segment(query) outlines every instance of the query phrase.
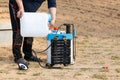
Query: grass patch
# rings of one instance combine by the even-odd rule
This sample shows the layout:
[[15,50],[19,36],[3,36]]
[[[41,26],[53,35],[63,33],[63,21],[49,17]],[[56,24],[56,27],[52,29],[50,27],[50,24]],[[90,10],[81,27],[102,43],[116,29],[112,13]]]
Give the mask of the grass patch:
[[34,79],[30,79],[25,78],[25,79],[22,80],[32,80]]
[[101,54],[101,52],[94,52],[91,54]]
[[40,65],[37,63],[38,64],[31,62],[30,65],[31,63],[30,67],[35,68],[40,68]]
[[81,71],[86,71],[90,70],[90,68],[81,68]]
[[114,36],[119,38],[120,36],[120,35],[116,35]]
[[41,73],[35,73],[31,76],[40,76]]
[[[4,78],[4,79],[2,79],[2,80],[21,80],[19,78]],[[1,80],[1,79],[0,80]]]
[[120,73],[120,68],[115,69],[116,72],[119,73]]
[[91,77],[98,79],[107,80],[107,78],[105,74],[95,74]]
[[109,69],[105,69],[104,68],[100,69],[100,72],[109,72]]
[[11,64],[11,66],[16,66],[16,64]]
[[[111,49],[106,49],[103,51],[107,52],[111,52],[113,50]],[[106,48],[107,48],[107,47],[106,46]]]
[[75,72],[74,77],[83,75],[80,73],[76,73]]
[[9,72],[5,70],[0,70],[0,74],[6,73],[4,74],[9,74]]
[[113,65],[120,65],[120,61],[114,61]]
[[96,62],[93,64],[101,64],[101,65],[106,63],[102,61],[100,62]]
[[120,60],[120,56],[115,55],[117,56],[112,56],[111,59],[114,60]]
[[37,64],[37,65],[32,66],[35,68],[39,68],[41,67]]
[[17,74],[20,75],[26,75],[25,71],[18,71]]

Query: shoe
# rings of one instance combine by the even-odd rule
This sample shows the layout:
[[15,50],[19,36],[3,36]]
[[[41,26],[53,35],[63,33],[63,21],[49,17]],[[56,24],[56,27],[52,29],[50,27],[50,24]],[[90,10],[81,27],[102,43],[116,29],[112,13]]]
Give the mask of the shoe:
[[17,60],[17,63],[20,70],[27,70],[28,69],[28,65],[29,65],[28,61],[24,60],[26,59],[21,58]]
[[42,60],[41,59],[36,57],[33,55],[30,57],[26,57],[25,55],[24,59],[28,61],[38,62],[42,62]]

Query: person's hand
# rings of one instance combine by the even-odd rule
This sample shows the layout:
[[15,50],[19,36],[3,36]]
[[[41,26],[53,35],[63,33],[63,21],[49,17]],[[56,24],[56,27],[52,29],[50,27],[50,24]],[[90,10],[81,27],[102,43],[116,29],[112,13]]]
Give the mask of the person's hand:
[[18,4],[19,11],[17,13],[17,17],[20,18],[22,17],[24,12],[24,8],[23,5],[22,0],[16,0],[17,6]]
[[24,10],[22,9],[17,12],[17,17],[20,18],[23,16]]
[[49,24],[50,29],[51,29],[55,27],[55,20],[51,20],[51,22]]

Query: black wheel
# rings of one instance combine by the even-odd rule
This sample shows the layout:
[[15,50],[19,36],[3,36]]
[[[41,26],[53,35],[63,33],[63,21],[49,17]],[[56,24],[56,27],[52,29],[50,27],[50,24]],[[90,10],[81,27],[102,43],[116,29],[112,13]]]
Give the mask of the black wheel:
[[68,66],[68,64],[63,64],[64,66]]
[[51,64],[47,63],[46,66],[48,68],[52,68],[53,66],[53,64]]

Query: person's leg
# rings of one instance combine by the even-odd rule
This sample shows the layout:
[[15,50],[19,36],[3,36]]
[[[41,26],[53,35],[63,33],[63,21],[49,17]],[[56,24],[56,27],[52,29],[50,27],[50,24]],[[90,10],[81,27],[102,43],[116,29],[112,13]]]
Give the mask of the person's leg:
[[[25,37],[24,40],[23,47],[23,51],[25,55],[24,58],[29,61],[41,61],[41,60],[37,58],[32,54],[32,50],[33,38],[31,37]],[[25,12],[36,12],[42,3],[41,4],[37,1],[33,2],[27,2],[26,4],[25,0],[23,0],[23,3]],[[33,25],[33,27],[34,27],[34,26]]]
[[31,37],[25,37],[24,40],[23,47],[23,51],[25,55],[25,58],[28,58],[32,56],[32,48],[33,38]]
[[17,15],[16,14],[18,10],[17,4],[15,4],[9,3],[9,7],[10,15],[11,22],[13,33],[13,38],[12,49],[14,58],[14,62],[18,64],[19,68],[19,69],[23,69],[25,68],[19,65],[21,64],[27,67],[28,68],[29,63],[24,59],[22,57],[21,50],[22,40],[22,36],[20,34],[20,20],[16,17]]
[[22,42],[22,38],[20,34],[20,21],[16,16],[16,14],[18,10],[17,4],[11,4],[10,2],[9,6],[10,16],[11,22],[13,33],[13,38],[12,49],[14,57],[14,59],[15,61],[19,59],[20,58],[22,58],[21,49]]

